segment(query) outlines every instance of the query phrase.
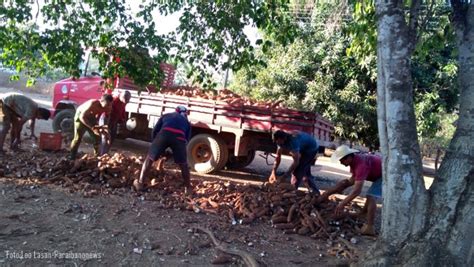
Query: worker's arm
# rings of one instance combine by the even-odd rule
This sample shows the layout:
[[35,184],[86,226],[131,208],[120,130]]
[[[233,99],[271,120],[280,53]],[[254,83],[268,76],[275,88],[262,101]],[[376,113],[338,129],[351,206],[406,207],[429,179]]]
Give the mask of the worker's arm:
[[96,130],[94,128],[95,125],[92,125],[90,124],[86,121],[84,113],[82,113],[79,118],[80,121],[88,128],[94,132],[96,132]]
[[104,125],[108,125],[111,118],[112,110],[112,106],[111,104],[105,113],[105,116]]
[[109,125],[109,123],[111,119],[111,116],[112,108],[110,105],[110,108],[104,112],[103,113],[103,125]]
[[35,130],[35,123],[36,119],[34,118],[30,120],[30,124],[29,124],[31,132],[30,137],[31,138],[35,140],[38,138],[36,137],[34,132]]
[[[126,104],[122,106],[121,105],[120,111],[120,115],[118,117],[117,123],[125,123],[127,117],[126,110]],[[112,111],[113,113],[113,110]]]
[[345,206],[355,198],[360,195],[364,182],[365,181],[355,181],[353,189],[351,193],[342,201],[339,204],[336,208],[336,209],[335,213],[339,215],[340,214],[343,212]]
[[351,179],[345,179],[338,182],[335,186],[330,188],[323,193],[318,199],[318,202],[321,202],[327,200],[328,197],[333,194],[337,193],[341,193],[347,188],[353,185],[354,185],[354,177],[349,178]]
[[300,159],[301,155],[299,152],[295,151],[290,151],[290,155],[291,155],[293,159],[293,163],[292,164],[289,168],[285,174],[285,177],[287,177],[293,174],[294,171],[299,164]]
[[276,172],[280,164],[281,160],[282,149],[279,147],[277,150],[274,164],[273,165],[272,171],[270,177],[269,176],[269,181],[272,182],[276,181]]
[[79,117],[79,120],[88,128],[93,131],[94,131],[94,125],[91,125],[87,122],[86,117],[87,114],[90,113],[90,109],[91,109],[94,107],[92,106],[94,102],[90,102],[86,104],[89,106],[85,106],[87,107],[83,109],[84,111],[83,113],[82,111]]
[[191,127],[189,123],[187,129],[187,130],[185,134],[186,136],[186,140],[189,141],[191,137]]

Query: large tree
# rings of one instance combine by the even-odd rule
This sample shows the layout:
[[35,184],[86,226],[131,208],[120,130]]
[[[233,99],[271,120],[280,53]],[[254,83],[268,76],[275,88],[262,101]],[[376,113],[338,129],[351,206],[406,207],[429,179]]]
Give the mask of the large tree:
[[452,11],[452,21],[456,30],[459,52],[459,78],[460,94],[459,117],[455,134],[450,144],[445,158],[430,189],[424,189],[420,151],[417,140],[410,58],[416,43],[417,24],[421,1],[411,1],[408,12],[404,0],[378,0],[376,4],[378,23],[377,63],[378,71],[378,122],[384,170],[384,196],[382,218],[382,234],[378,242],[378,249],[366,264],[373,265],[387,265],[400,264],[408,266],[472,266],[474,262],[474,230],[471,225],[474,218],[474,180],[474,115],[474,82],[472,70],[474,66],[474,8],[471,1],[451,1]]

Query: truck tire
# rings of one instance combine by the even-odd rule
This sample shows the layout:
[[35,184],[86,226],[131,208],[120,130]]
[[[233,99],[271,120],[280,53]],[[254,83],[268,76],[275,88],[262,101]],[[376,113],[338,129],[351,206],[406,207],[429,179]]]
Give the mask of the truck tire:
[[53,129],[54,132],[73,133],[74,129],[74,121],[75,110],[71,109],[65,109],[60,111],[55,115],[55,116],[52,123]]
[[220,138],[219,136],[215,136],[216,140],[219,144],[221,155],[217,170],[219,170],[223,169],[226,165],[228,161],[229,157],[229,151],[225,142],[224,139]]
[[188,163],[193,170],[199,173],[205,174],[220,170],[224,166],[228,156],[228,152],[221,138],[208,134],[198,134],[192,138],[187,146]]
[[255,157],[256,153],[256,151],[254,150],[249,150],[248,155],[246,156],[241,156],[237,157],[233,156],[233,155],[229,157],[229,159],[227,162],[226,167],[230,169],[238,169],[243,168],[251,164]]

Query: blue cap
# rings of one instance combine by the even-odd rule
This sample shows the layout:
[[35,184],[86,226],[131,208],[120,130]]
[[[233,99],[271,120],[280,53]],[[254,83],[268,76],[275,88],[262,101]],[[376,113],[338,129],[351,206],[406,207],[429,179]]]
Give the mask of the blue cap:
[[181,113],[185,113],[187,112],[187,108],[184,106],[180,105],[176,107],[176,112]]

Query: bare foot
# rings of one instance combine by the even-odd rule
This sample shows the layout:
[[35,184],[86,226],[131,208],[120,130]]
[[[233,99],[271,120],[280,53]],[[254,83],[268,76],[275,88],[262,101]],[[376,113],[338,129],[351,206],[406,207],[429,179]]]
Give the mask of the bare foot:
[[134,189],[139,192],[144,191],[146,187],[145,187],[144,183],[139,182],[138,178],[137,180],[136,178],[133,183]]

